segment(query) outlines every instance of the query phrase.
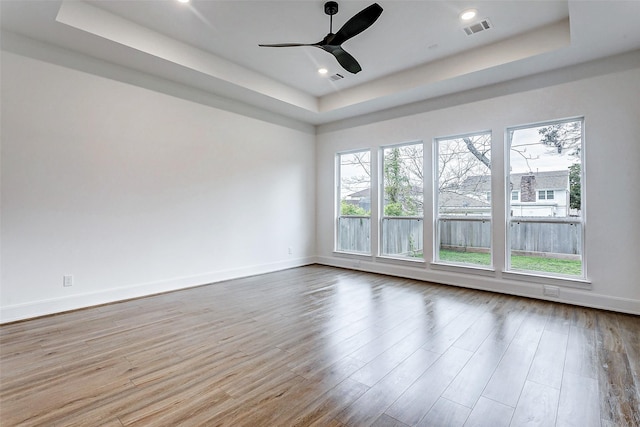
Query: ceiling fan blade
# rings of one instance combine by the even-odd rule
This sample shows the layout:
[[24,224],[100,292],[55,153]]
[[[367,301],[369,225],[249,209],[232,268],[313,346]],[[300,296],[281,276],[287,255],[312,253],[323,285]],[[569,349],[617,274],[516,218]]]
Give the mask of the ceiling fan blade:
[[382,7],[376,3],[374,3],[356,14],[343,25],[330,41],[330,44],[335,45],[340,45],[349,39],[359,34],[371,26],[376,21],[383,11]]
[[280,44],[259,44],[259,47],[291,47],[310,46],[315,46],[315,44],[311,44],[293,43],[282,43]]
[[337,60],[342,67],[349,72],[355,74],[361,71],[361,67],[354,57],[347,52],[341,47],[333,47],[335,48],[325,50],[334,55]]

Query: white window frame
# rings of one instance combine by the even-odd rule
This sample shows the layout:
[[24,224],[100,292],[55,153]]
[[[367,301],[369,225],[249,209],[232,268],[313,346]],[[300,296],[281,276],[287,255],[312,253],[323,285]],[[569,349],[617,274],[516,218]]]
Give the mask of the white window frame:
[[[494,246],[493,231],[494,223],[493,219],[494,213],[494,203],[495,197],[491,197],[490,208],[490,214],[486,216],[470,216],[440,215],[439,210],[439,158],[440,142],[448,140],[470,137],[488,134],[492,142],[493,140],[493,132],[489,130],[475,132],[448,136],[438,137],[433,140],[433,216],[432,243],[433,259],[431,265],[437,268],[459,268],[481,270],[488,272],[494,272]],[[490,229],[489,250],[490,260],[490,264],[486,265],[463,263],[455,263],[441,260],[439,257],[439,249],[441,240],[440,225],[440,221],[453,221],[451,220],[464,221],[473,221],[488,222]],[[493,162],[492,160],[490,174],[490,182],[493,182]],[[493,144],[491,147],[493,151]]]
[[[424,180],[425,164],[425,145],[423,140],[417,140],[394,144],[380,146],[378,155],[379,161],[378,177],[380,177],[378,186],[379,214],[378,228],[379,232],[377,257],[383,259],[390,259],[418,263],[425,263],[425,253],[424,249],[425,241],[424,211],[425,205],[425,184]],[[385,204],[385,185],[384,164],[385,158],[384,153],[386,149],[399,148],[413,145],[422,145],[423,155],[422,161],[423,179],[423,205],[422,216],[405,216],[401,217],[389,216],[385,216],[384,212]],[[384,226],[384,222],[393,219],[398,219],[402,219],[422,221],[423,226],[422,239],[422,257],[408,257],[383,253]]]
[[[505,236],[505,265],[503,273],[506,277],[521,280],[521,278],[534,277],[540,278],[543,283],[570,287],[591,288],[587,273],[586,226],[587,205],[586,200],[586,176],[585,155],[586,149],[585,120],[583,116],[531,123],[522,125],[508,127],[505,131],[505,175],[504,179],[505,185],[505,225],[506,229]],[[510,197],[511,191],[509,183],[511,164],[511,144],[513,132],[519,130],[546,126],[581,121],[581,145],[580,154],[581,176],[581,216],[568,219],[543,217],[527,219],[526,217],[511,217],[511,205],[512,201]],[[581,268],[582,272],[581,276],[565,275],[555,273],[524,270],[513,270],[511,264],[511,222],[530,222],[571,223],[577,223],[581,228]],[[539,192],[535,192],[538,201]],[[545,198],[547,193],[545,188]],[[569,211],[569,205],[566,210]]]
[[[343,156],[360,153],[369,153],[369,163],[370,173],[372,170],[372,161],[373,151],[369,148],[338,152],[335,156],[335,178],[336,182],[335,189],[335,202],[334,241],[334,252],[343,254],[372,256],[372,243],[371,239],[372,231],[372,217],[371,213],[374,208],[372,204],[370,211],[370,215],[366,216],[356,215],[341,215],[341,202],[342,178],[341,174],[342,168],[342,164],[341,160]],[[369,245],[369,252],[364,252],[340,249],[340,238],[339,234],[340,226],[340,221],[342,217],[349,218],[369,219],[369,234],[370,238]],[[369,198],[372,200],[374,182],[372,176],[370,176],[369,187]]]

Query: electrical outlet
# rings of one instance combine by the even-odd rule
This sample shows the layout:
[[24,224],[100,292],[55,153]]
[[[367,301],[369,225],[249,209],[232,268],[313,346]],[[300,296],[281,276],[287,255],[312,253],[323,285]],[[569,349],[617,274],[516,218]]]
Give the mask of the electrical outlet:
[[292,255],[292,248],[290,247],[288,247],[288,254],[291,255]]
[[551,286],[545,285],[543,287],[543,294],[546,296],[555,297],[559,297],[559,287],[555,286]]
[[63,286],[65,287],[69,287],[73,285],[73,276],[71,275],[64,275],[63,278]]

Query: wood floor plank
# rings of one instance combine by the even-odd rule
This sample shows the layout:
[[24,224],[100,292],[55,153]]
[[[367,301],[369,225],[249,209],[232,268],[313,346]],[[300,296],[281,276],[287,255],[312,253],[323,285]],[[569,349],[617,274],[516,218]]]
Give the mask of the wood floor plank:
[[446,352],[435,362],[385,411],[385,413],[409,425],[415,425],[423,418],[467,362],[473,353],[469,351],[452,347]]
[[416,331],[408,335],[401,341],[369,362],[351,376],[351,378],[370,387],[374,385],[397,367],[403,361],[420,348],[424,344],[425,339],[423,331]]
[[337,420],[347,425],[369,425],[385,412],[388,407],[418,378],[438,359],[439,355],[422,349],[418,349],[381,380],[368,390],[350,406],[336,416]]
[[473,408],[487,385],[508,347],[508,343],[491,339],[487,339],[482,345],[473,355],[465,366],[442,394],[442,397],[468,407]]
[[356,381],[347,378],[323,395],[313,399],[313,404],[306,407],[305,411],[296,414],[290,425],[295,427],[312,426],[323,426],[331,424],[333,422],[338,423],[334,418],[338,414],[344,410],[370,388]]
[[391,417],[385,414],[383,414],[370,426],[373,427],[409,427],[408,425],[403,423],[398,420]]
[[455,341],[457,341],[478,319],[485,310],[482,308],[470,308],[459,315],[444,327],[443,327],[426,342],[423,347],[427,350],[441,354],[447,351]]
[[527,381],[524,386],[513,415],[511,426],[537,426],[542,427],[555,425],[559,398],[559,389],[531,381]]
[[640,391],[640,318],[636,316],[618,314],[616,315],[620,329],[620,333],[625,347],[625,350],[631,371],[635,381],[636,391]]
[[599,388],[604,396],[600,400],[600,410],[602,419],[607,420],[617,425],[628,425],[633,426],[640,425],[640,394],[636,388],[626,354],[611,351],[599,347],[598,351],[600,360],[598,376]]
[[603,349],[608,351],[621,353],[624,352],[624,342],[620,332],[617,317],[607,312],[601,312],[596,314],[596,325],[595,329],[596,333],[596,342],[599,349]]
[[561,387],[568,336],[562,333],[553,332],[545,328],[542,335],[530,369],[527,378],[532,381],[558,389]]
[[443,398],[440,398],[431,408],[427,414],[416,424],[419,427],[443,426],[452,427],[460,427],[464,425],[472,409]]
[[571,326],[568,338],[567,347],[565,358],[564,370],[585,377],[597,379],[598,367],[595,334],[594,330],[575,326]]
[[515,407],[526,380],[532,362],[544,329],[545,321],[535,314],[525,320],[517,332],[483,392],[483,396],[510,406]]
[[503,298],[498,299],[494,297],[494,300],[491,308],[484,312],[477,321],[460,336],[453,344],[457,347],[471,351],[476,351],[490,334],[495,333],[497,327],[502,325],[502,321],[513,309],[514,302],[516,298]]
[[168,425],[193,426],[360,426],[491,426],[532,424],[564,426],[639,426],[640,317],[323,266],[312,265],[0,326],[0,426],[107,426]]
[[558,409],[557,422],[557,426],[578,427],[596,427],[600,426],[600,404],[598,394],[598,384],[596,379],[584,377],[570,372],[565,372],[563,378]]
[[553,304],[551,307],[551,312],[548,320],[545,326],[546,331],[554,332],[560,334],[568,335],[571,326],[574,319],[574,308],[565,304]]
[[481,396],[464,425],[464,427],[505,427],[509,426],[514,412],[514,408]]

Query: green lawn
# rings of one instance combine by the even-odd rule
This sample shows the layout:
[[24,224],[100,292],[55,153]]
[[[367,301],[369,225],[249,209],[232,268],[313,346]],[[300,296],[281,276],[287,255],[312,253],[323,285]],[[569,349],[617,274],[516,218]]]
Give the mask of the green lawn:
[[465,252],[461,252],[445,250],[440,250],[440,260],[449,262],[464,263],[480,265],[485,265],[487,266],[491,264],[490,254],[488,253]]
[[[581,268],[581,261],[559,259],[530,256],[519,256],[513,255],[511,261],[512,269],[564,274],[578,276],[582,275]],[[491,265],[490,253],[459,252],[444,250],[440,250],[440,260],[449,262],[464,263],[479,265]]]

